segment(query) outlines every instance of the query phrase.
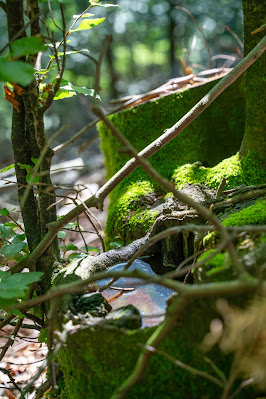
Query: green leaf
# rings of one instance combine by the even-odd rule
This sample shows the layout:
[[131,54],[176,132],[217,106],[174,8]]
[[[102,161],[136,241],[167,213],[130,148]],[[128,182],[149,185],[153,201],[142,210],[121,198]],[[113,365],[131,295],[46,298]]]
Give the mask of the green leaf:
[[[29,164],[22,164],[19,162],[17,163],[20,168],[21,169],[25,169],[27,172],[26,179],[27,183],[32,184],[38,183],[39,181],[39,177],[37,176],[36,175],[33,179],[32,177],[32,173],[34,166]],[[38,161],[38,158],[31,158],[32,162],[36,165]]]
[[68,223],[68,224],[64,226],[64,228],[69,229],[73,227],[77,226],[77,222],[72,222]]
[[5,208],[3,208],[0,213],[0,214],[4,216],[9,215],[9,211]]
[[29,64],[22,61],[8,61],[4,58],[0,56],[0,81],[2,81],[6,82],[7,81],[17,83],[20,85],[22,85],[26,86],[32,82],[34,78],[34,71],[33,67]]
[[10,244],[1,246],[0,253],[8,259],[13,259],[19,254],[21,250],[27,246],[28,245],[24,242],[19,242],[21,243]]
[[32,170],[33,166],[29,164],[22,164],[19,162],[17,163],[20,168],[20,169],[24,170],[23,169],[27,171],[28,174],[31,170]]
[[70,30],[70,32],[74,32],[84,30],[90,29],[98,25],[104,21],[105,20],[104,16],[103,18],[87,19],[82,21],[78,28],[73,30]]
[[14,236],[15,234],[13,230],[9,227],[7,227],[3,224],[0,223],[0,235],[5,238],[7,239]]
[[43,343],[48,343],[48,332],[47,328],[43,329],[42,329],[40,333],[38,338],[38,342]]
[[13,229],[13,230],[19,227],[13,222],[7,222],[3,225],[5,225],[5,227],[9,227]]
[[95,6],[106,7],[117,7],[120,5],[111,4],[107,4],[99,3],[96,1],[91,0],[91,2],[90,0],[91,5]]
[[12,57],[17,58],[21,57],[26,55],[35,54],[41,51],[43,52],[47,50],[47,46],[43,43],[43,39],[40,37],[31,37],[27,38],[23,38],[16,40],[12,43],[11,44],[11,49]]
[[[73,96],[77,94],[77,93],[82,94],[86,96],[88,95],[90,96],[94,96],[94,89],[90,89],[85,87],[81,87],[72,85],[71,83],[64,80],[63,80],[59,90],[54,98],[54,100],[59,100],[64,98],[68,98]],[[96,95],[96,98],[100,99],[100,95]]]
[[69,244],[61,246],[60,247],[61,250],[65,252],[67,251],[74,250],[72,251],[78,250],[78,247],[71,243],[69,243]]
[[88,250],[88,252],[91,251],[101,252],[100,251],[97,247],[89,246],[87,246],[87,250],[86,249],[86,247],[82,247],[80,248],[84,251],[87,251]]
[[0,168],[0,173],[3,173],[15,167],[15,166],[16,165],[12,164],[8,166],[1,169]]
[[61,100],[67,98],[69,98],[76,95],[76,92],[68,90],[65,90],[59,89],[56,94],[54,98],[54,100]]
[[86,13],[82,15],[81,14],[77,15],[73,15],[73,18],[77,19],[78,18],[87,18],[92,16],[95,15],[90,13]]
[[5,299],[14,298],[21,298],[25,293],[29,285],[34,282],[39,281],[43,273],[39,272],[19,273],[11,275],[11,272],[6,272],[0,271],[0,297]]
[[[83,52],[89,52],[89,50],[87,49],[82,49],[80,50],[67,51],[66,50],[65,55],[71,55]],[[65,54],[62,52],[58,52],[58,56],[62,56]],[[53,55],[49,55],[50,58],[53,59],[56,57]],[[46,69],[46,71],[45,74],[47,71]]]
[[12,239],[12,244],[14,244],[19,243],[24,241],[26,237],[26,234],[24,233],[20,234],[16,234]]
[[[75,86],[72,85],[72,87],[77,93],[82,94],[86,96],[88,95],[90,96],[94,96],[94,89],[89,89],[85,87],[81,87]],[[96,98],[100,99],[100,96],[98,95],[96,95]]]
[[57,234],[57,237],[61,239],[62,239],[66,238],[67,232],[63,231],[59,231]]
[[38,158],[31,157],[31,160],[34,164],[36,166],[39,160]]
[[[12,305],[16,304],[17,300],[16,298],[1,298],[0,296],[0,308],[3,309],[4,309],[11,306]],[[1,282],[0,285],[1,287]]]
[[82,253],[73,253],[69,255],[68,258],[69,259],[84,258],[87,256],[86,254]]

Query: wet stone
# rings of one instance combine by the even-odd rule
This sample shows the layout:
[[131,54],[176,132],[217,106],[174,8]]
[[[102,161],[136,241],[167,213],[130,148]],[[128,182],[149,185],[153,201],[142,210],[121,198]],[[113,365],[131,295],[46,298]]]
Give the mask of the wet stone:
[[88,293],[90,294],[78,295],[73,296],[70,306],[70,309],[75,316],[79,313],[83,314],[88,313],[95,317],[104,317],[112,308],[102,294],[98,293]]
[[128,304],[130,305],[124,306],[113,311],[106,316],[105,320],[107,324],[110,324],[115,326],[119,328],[124,328],[132,330],[140,328],[142,324],[141,315],[137,308],[136,308],[132,305]]

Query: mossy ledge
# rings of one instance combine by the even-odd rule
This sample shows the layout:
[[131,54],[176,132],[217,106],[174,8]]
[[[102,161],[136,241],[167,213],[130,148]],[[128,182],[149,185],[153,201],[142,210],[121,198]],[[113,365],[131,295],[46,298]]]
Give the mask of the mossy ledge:
[[[244,130],[244,106],[243,79],[239,79],[216,99],[214,103],[177,137],[150,158],[151,163],[161,174],[169,179],[178,177],[178,167],[186,164],[200,161],[208,170],[224,159],[236,153],[240,147]],[[172,126],[182,117],[218,82],[216,80],[206,84],[164,97],[109,116],[111,121],[127,138],[139,152],[162,134],[164,130]],[[142,169],[138,168],[129,176],[112,192],[106,234],[107,246],[110,241],[115,241],[115,237],[119,236],[121,241],[126,244],[144,235],[150,227],[156,217],[156,212],[151,212],[151,199],[165,194],[160,187],[149,178]],[[121,151],[121,145],[101,121],[97,125],[100,134],[108,179],[112,176],[128,161],[129,157],[125,152]],[[144,196],[148,203],[139,207],[139,201],[135,201]]]
[[[60,397],[70,399],[90,398],[91,399],[108,399],[112,394],[129,375],[134,367],[141,349],[141,345],[145,343],[156,327],[130,331],[116,328],[95,326],[77,330],[77,332],[69,336],[67,347],[60,350],[59,356],[60,366],[63,371],[66,385]],[[222,389],[206,380],[172,364],[169,360],[160,355],[153,354],[142,380],[128,395],[128,399],[144,398],[151,399],[183,399],[187,398],[194,399],[211,399],[220,394]],[[215,312],[215,300],[198,300],[188,307],[173,330],[160,345],[160,349],[181,361],[200,370],[214,374],[211,366],[203,360],[203,355],[199,350],[199,345],[209,331],[210,321],[220,316]],[[228,376],[230,369],[230,359],[221,352],[217,347],[206,355]],[[240,398],[252,398],[254,394],[253,389],[244,389]]]
[[[156,184],[151,182],[147,176],[146,180],[133,182],[132,179],[128,187],[124,184],[120,185],[120,189],[116,191],[111,205],[109,209],[108,221],[106,230],[107,238],[109,242],[116,239],[116,235],[124,243],[128,243],[137,238],[139,238],[147,233],[158,215],[158,211],[152,208],[158,196],[166,195]],[[180,189],[184,187],[188,184],[193,184],[198,185],[203,184],[208,187],[216,190],[224,177],[227,182],[226,189],[234,188],[243,184],[247,186],[258,185],[264,182],[265,178],[265,169],[262,163],[258,162],[257,154],[249,154],[240,160],[238,153],[229,158],[225,159],[213,167],[205,167],[197,162],[193,164],[187,164],[180,166],[175,169],[171,178],[175,183],[176,187]],[[248,219],[246,224],[252,223],[252,215],[248,215]],[[235,221],[235,224],[239,225],[240,221]],[[263,203],[260,208],[265,208]],[[255,212],[257,217],[260,215]]]

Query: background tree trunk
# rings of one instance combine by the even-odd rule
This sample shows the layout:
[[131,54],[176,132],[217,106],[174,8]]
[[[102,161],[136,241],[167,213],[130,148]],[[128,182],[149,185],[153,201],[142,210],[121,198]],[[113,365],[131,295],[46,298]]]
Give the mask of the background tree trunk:
[[[246,109],[245,132],[240,152],[240,156],[244,156],[250,151],[255,152],[255,155],[265,160],[266,158],[266,146],[265,123],[265,80],[264,82],[266,60],[265,53],[246,71]],[[244,16],[244,57],[255,47],[265,34],[265,30],[255,34],[251,33],[263,24],[265,16],[265,2],[258,0],[243,0],[242,4]]]

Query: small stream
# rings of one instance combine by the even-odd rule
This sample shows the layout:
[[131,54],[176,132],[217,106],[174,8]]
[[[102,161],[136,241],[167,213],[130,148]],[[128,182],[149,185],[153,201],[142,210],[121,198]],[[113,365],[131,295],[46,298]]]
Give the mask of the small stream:
[[[142,317],[142,327],[150,327],[158,324],[163,321],[167,305],[167,300],[173,295],[174,291],[168,288],[152,283],[147,284],[143,280],[136,278],[130,278],[120,277],[112,286],[116,289],[107,289],[102,292],[103,295],[108,301],[114,310],[123,306],[130,304],[135,306],[139,311]],[[137,269],[150,274],[156,275],[148,263],[144,262],[141,260],[135,260],[128,270],[135,270]],[[126,263],[120,263],[109,268],[108,271],[120,271],[125,267]],[[108,283],[111,279],[106,279],[99,282],[98,283],[100,287]],[[133,289],[127,293],[116,288],[129,289]]]

